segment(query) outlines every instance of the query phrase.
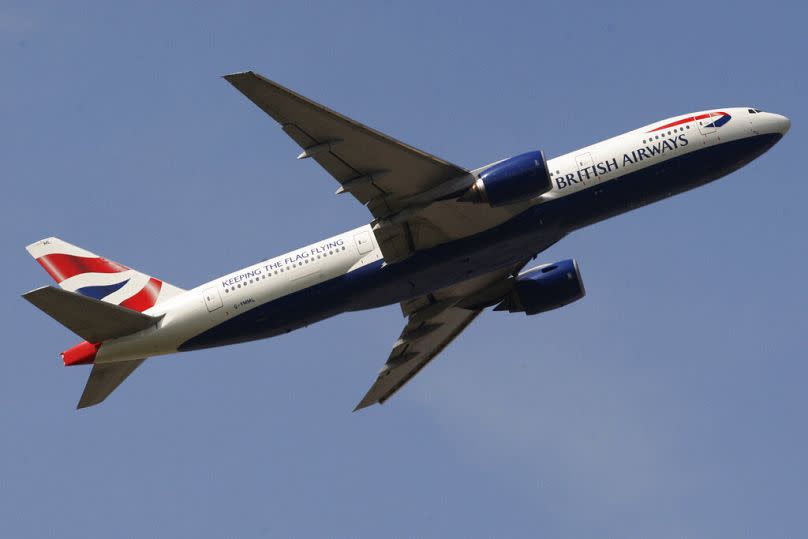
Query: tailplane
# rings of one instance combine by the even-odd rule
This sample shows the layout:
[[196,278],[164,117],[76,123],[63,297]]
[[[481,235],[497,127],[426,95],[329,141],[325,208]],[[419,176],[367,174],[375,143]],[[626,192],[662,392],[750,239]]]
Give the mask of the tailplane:
[[155,325],[161,317],[153,317],[116,305],[50,286],[45,286],[27,293],[22,296],[41,310],[90,343],[97,343],[135,333]]
[[52,286],[46,286],[24,294],[24,298],[85,340],[85,341],[62,353],[64,365],[93,364],[92,370],[77,408],[83,408],[100,403],[130,375],[146,358],[108,363],[94,363],[99,348],[104,341],[132,334],[156,325],[162,317],[153,317],[133,310]]
[[95,405],[100,403],[106,399],[132,372],[143,363],[144,359],[138,359],[122,362],[95,364],[93,367],[77,407],[79,409]]
[[63,289],[90,298],[120,306],[138,312],[142,312],[165,300],[185,291],[163,281],[97,255],[53,236],[26,246],[28,251]]

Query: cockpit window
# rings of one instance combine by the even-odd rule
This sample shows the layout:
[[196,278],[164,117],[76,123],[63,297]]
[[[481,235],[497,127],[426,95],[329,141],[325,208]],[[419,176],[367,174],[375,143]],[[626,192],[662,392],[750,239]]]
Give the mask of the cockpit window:
[[757,109],[750,109],[752,108],[748,109],[748,113],[753,114],[762,112],[761,110]]

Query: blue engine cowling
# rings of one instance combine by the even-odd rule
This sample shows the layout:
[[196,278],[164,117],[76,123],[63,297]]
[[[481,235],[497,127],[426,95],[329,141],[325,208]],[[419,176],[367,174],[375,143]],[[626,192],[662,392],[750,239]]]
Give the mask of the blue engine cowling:
[[532,198],[548,191],[552,188],[552,184],[546,162],[542,151],[533,151],[506,159],[489,167],[483,171],[468,192],[460,200],[481,203],[487,203],[492,206],[500,206]]
[[585,290],[576,260],[569,259],[557,263],[544,265],[529,269],[514,279],[512,289],[495,310],[506,310],[510,312],[524,312],[528,315],[536,314],[558,308],[578,300],[585,296]]

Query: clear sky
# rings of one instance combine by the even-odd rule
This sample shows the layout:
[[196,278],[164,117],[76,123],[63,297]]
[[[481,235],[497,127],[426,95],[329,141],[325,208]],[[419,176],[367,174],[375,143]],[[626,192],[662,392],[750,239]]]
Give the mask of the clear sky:
[[[0,8],[0,103],[3,195],[0,200],[4,353],[0,366],[0,537],[493,537],[792,537],[804,535],[808,479],[808,347],[805,147],[808,82],[805,2],[408,3],[156,3],[4,2]],[[58,355],[78,339],[21,299],[19,294],[50,281],[23,246],[52,234],[185,288],[218,275],[367,222],[368,212],[350,197],[334,197],[336,183],[314,163],[294,159],[299,150],[274,123],[219,77],[248,68],[406,142],[468,168],[539,147],[551,157],[666,117],[704,108],[748,105],[785,114],[793,120],[791,132],[767,155],[719,182],[578,232],[543,254],[539,260],[579,259],[588,297],[556,312],[534,317],[488,312],[386,406],[350,413],[379,370],[403,324],[398,306],[342,316],[274,340],[150,360],[100,407],[74,411],[89,368],[63,368]]]

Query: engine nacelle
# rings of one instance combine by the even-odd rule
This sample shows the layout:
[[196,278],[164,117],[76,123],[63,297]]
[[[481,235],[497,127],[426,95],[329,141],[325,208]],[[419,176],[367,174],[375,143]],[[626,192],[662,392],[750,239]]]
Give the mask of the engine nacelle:
[[500,206],[529,199],[542,194],[550,190],[552,185],[545,159],[542,151],[533,151],[506,159],[489,167],[483,171],[468,192],[462,196],[460,200],[481,203],[487,203],[492,206]]
[[506,310],[510,312],[524,312],[528,315],[536,314],[558,308],[578,300],[585,296],[585,290],[576,260],[569,259],[557,263],[544,265],[529,269],[514,279],[512,289],[502,302],[494,310]]

